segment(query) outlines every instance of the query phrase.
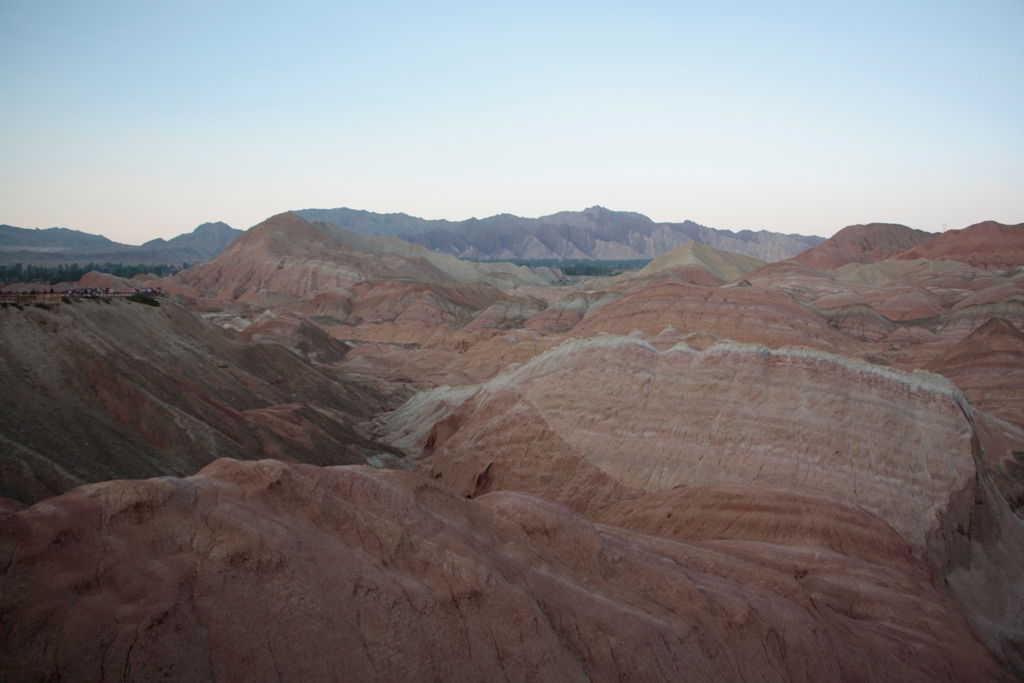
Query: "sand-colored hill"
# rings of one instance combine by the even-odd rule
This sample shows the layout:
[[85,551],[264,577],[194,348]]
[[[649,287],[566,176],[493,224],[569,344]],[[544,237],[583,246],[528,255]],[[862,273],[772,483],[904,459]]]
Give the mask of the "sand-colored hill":
[[967,289],[976,290],[979,286],[976,282],[981,281],[987,286],[995,282],[997,276],[977,269],[961,262],[923,259],[889,259],[881,261],[863,264],[848,264],[831,271],[837,281],[850,284],[862,284],[871,286],[884,287],[895,283],[904,284],[921,284],[933,287]]
[[765,265],[764,261],[747,256],[721,251],[695,241],[691,241],[679,246],[660,256],[636,273],[630,275],[630,279],[650,278],[662,273],[695,267],[706,272],[721,283],[729,282]]

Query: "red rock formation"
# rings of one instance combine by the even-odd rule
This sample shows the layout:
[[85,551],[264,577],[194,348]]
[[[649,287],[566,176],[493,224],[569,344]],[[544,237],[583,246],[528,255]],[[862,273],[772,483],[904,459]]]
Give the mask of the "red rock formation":
[[499,291],[490,285],[450,283],[439,284],[408,280],[387,279],[368,282],[356,289],[356,296],[344,327],[335,329],[335,335],[360,340],[439,345],[452,335],[452,331],[469,323],[482,311],[507,298]]
[[[527,490],[559,500],[588,515],[621,498],[670,488],[724,483],[761,484],[813,493],[859,505],[883,518],[923,554],[931,507],[943,504],[973,473],[970,426],[957,402],[956,387],[934,375],[913,376],[806,350],[771,351],[762,347],[723,344],[698,353],[682,348],[661,353],[643,341],[619,337],[567,343],[510,373],[459,396],[458,401],[436,412],[448,399],[445,394],[417,399],[386,419],[410,435],[397,445],[421,447],[430,472],[464,494],[479,493],[478,488]],[[910,447],[947,455],[919,459],[908,454]],[[895,500],[892,487],[897,479],[903,494]],[[419,415],[420,406],[431,406],[431,414]],[[884,415],[885,431],[876,427]]]
[[905,558],[894,566],[794,543],[682,541],[596,525],[550,501],[519,493],[495,493],[470,502],[414,475],[357,468],[317,468],[266,461],[254,463],[219,460],[192,478],[94,484],[28,509],[0,508],[0,557],[4,557],[0,606],[0,668],[13,680],[154,680],[496,680],[705,680],[987,681],[1008,679],[947,599],[929,585],[925,568]]
[[[29,501],[84,480],[76,468],[85,460],[103,463],[102,477],[186,474],[218,455],[397,465],[378,437],[421,455],[428,479],[392,473],[219,461],[197,477],[94,485],[26,510],[0,504],[0,668],[14,678],[102,677],[436,679],[640,679],[999,680],[995,659],[1022,672],[1024,532],[1010,510],[1024,511],[1024,436],[1016,400],[1023,393],[1024,275],[936,259],[869,261],[920,235],[897,226],[849,228],[824,253],[846,265],[824,272],[795,261],[761,267],[706,250],[684,249],[644,272],[570,287],[541,288],[515,267],[460,263],[395,240],[368,238],[281,215],[252,230],[220,258],[185,274],[174,290],[207,310],[215,326],[170,305],[122,316],[129,304],[89,304],[97,320],[84,321],[80,304],[53,312],[2,310],[0,443],[5,444],[2,483],[34,481]],[[954,385],[928,373],[906,374],[883,366],[942,371],[988,414],[972,407]],[[357,424],[408,398],[404,408],[371,426]]]
[[794,257],[794,261],[808,267],[821,270],[831,270],[850,263],[870,263],[891,258],[912,248],[930,242],[936,235],[895,224],[873,223],[864,225],[855,225],[844,228],[824,242]]
[[967,263],[973,266],[986,269],[1006,270],[1015,266],[1024,265],[1024,224],[1007,225],[988,220],[961,230],[953,230],[940,234],[932,241],[913,247],[893,257],[904,260],[918,259],[951,260]]
[[1024,427],[1024,334],[1006,319],[992,318],[927,366],[930,371],[939,373],[953,380],[968,397],[973,405],[1011,423]]
[[176,275],[175,279],[204,293],[206,297],[226,302],[238,300],[262,306],[288,304],[311,298],[321,291],[345,291],[369,277],[390,276],[413,278],[426,282],[452,282],[451,278],[430,263],[410,260],[394,254],[368,254],[351,249],[326,232],[319,230],[294,214],[284,213],[273,217],[250,229],[238,238],[217,258]]
[[935,316],[942,314],[945,309],[938,297],[922,288],[902,288],[894,287],[887,291],[887,296],[875,306],[876,312],[894,321],[903,321],[918,320]]
[[[780,490],[856,508],[893,528],[941,582],[948,580],[959,603],[991,646],[1015,662],[1014,634],[1024,632],[1024,604],[1015,557],[1024,561],[1024,532],[984,472],[971,409],[953,384],[929,373],[907,374],[806,350],[771,351],[767,348],[724,344],[699,353],[681,347],[664,353],[639,340],[613,337],[569,343],[481,386],[420,394],[385,420],[396,445],[419,451],[425,472],[470,497],[498,490],[523,490],[551,497],[592,518],[618,523],[648,496],[680,487],[750,486],[762,489],[750,499]],[[1002,597],[1004,607],[973,608],[975,596],[985,585]],[[837,518],[821,522],[832,529],[847,524]],[[876,558],[879,550],[863,550],[859,556]],[[878,537],[869,523],[861,535]]]
[[985,455],[985,466],[994,483],[1009,506],[1019,518],[1024,518],[1024,429],[1018,426],[983,412],[978,412],[975,416],[979,440]]
[[709,332],[723,338],[746,342],[758,342],[770,346],[803,345],[832,350],[841,348],[850,341],[839,332],[830,328],[828,320],[796,302],[784,292],[760,287],[734,287],[711,289],[692,285],[670,276],[663,276],[642,284],[619,296],[612,295],[589,307],[584,318],[572,328],[573,335],[592,335],[602,332],[613,334],[628,334],[637,329],[648,335],[654,335],[671,326],[683,334],[694,332]]
[[264,305],[281,305],[308,300],[323,292],[348,292],[355,284],[378,278],[403,278],[425,283],[489,284],[500,289],[510,289],[521,284],[544,284],[546,280],[535,272],[509,264],[477,264],[466,262],[396,239],[367,237],[322,224],[311,224],[293,213],[285,213],[270,218],[247,231],[216,258],[175,276],[177,281],[203,292],[206,297],[226,302],[240,301]]

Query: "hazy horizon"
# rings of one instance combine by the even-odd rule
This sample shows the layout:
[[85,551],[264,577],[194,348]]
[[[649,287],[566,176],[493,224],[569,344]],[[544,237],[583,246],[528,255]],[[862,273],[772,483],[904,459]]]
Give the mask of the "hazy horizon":
[[849,224],[888,221],[935,233],[989,220],[1015,224],[1024,220],[1024,87],[1024,4],[1010,0],[972,3],[742,3],[712,7],[694,3],[642,2],[623,8],[601,3],[479,5],[471,3],[342,5],[311,1],[285,6],[255,3],[9,2],[0,4],[0,123],[0,222],[27,228],[68,227],[133,245],[190,231],[203,222],[222,221],[243,230],[287,209],[342,207],[454,221],[506,213],[530,218],[597,205],[644,214],[657,222],[693,221],[714,228],[829,236]]
[[[102,232],[91,232],[87,230],[81,230],[73,226],[68,225],[52,226],[28,226],[16,225],[0,220],[0,224],[10,225],[13,227],[42,230],[54,228],[66,228],[90,234],[101,235],[120,243],[137,246],[156,238],[151,236],[142,241],[130,242],[125,242]],[[203,224],[221,222],[226,224],[235,229],[246,230],[259,224],[262,220],[253,225],[243,226],[233,225],[227,221],[221,221],[216,220],[204,221],[197,225],[185,228],[174,234],[162,235],[157,236],[166,239],[170,239],[180,235],[190,233]],[[446,220],[452,222],[458,222],[470,219],[483,219],[488,218],[502,214],[508,214],[512,212],[500,212],[500,214],[492,214],[485,216],[473,216],[466,218],[461,218],[455,219],[443,217],[428,220]],[[829,237],[843,228],[849,226],[842,226],[830,232],[827,236],[825,235],[793,231],[789,231],[782,234],[796,234],[808,236]],[[290,209],[287,211],[300,211],[306,209],[328,209],[345,208],[359,211],[356,207],[304,207],[304,209]],[[948,230],[956,230],[971,227],[968,225],[961,226],[947,226],[935,231],[929,231],[939,233]],[[649,216],[656,223],[682,223],[688,219],[658,221]],[[564,211],[573,212],[581,212],[592,207],[586,207],[582,209],[565,209],[562,211],[552,213],[559,213]],[[698,221],[693,221],[708,228],[724,230],[726,228],[718,228],[718,226],[705,224]],[[512,214],[518,217],[534,219],[543,217],[552,214],[545,214],[541,216],[521,216],[517,214]],[[888,221],[864,221],[861,223],[891,223]],[[643,214],[643,212],[626,210],[621,210],[622,212]],[[389,213],[396,214],[405,212],[373,212],[371,213],[385,214]],[[601,207],[614,211],[619,212],[620,210],[607,207]],[[415,218],[427,218],[422,216],[411,216]],[[983,222],[985,221],[975,221],[971,225]],[[272,214],[265,217],[265,219],[270,217],[277,214]],[[753,228],[754,232],[762,228]],[[735,230],[732,232],[739,232],[742,230]],[[852,223],[849,225],[856,225]]]

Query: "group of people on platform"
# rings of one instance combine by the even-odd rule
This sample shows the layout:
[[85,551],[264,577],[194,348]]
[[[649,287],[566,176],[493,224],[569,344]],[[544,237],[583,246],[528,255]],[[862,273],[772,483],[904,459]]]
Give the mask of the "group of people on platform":
[[57,292],[53,288],[45,289],[32,289],[28,291],[12,292],[0,292],[0,297],[35,297],[48,294],[53,295],[59,295],[71,298],[98,298],[116,296],[121,297],[139,294],[153,296],[162,294],[162,288],[134,288],[130,291],[115,291],[110,288],[85,288],[80,287]]

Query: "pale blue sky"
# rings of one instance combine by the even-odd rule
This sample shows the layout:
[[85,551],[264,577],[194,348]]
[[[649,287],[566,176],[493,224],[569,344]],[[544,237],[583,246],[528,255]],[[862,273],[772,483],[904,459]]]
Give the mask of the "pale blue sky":
[[215,219],[243,229],[285,209],[342,207],[456,220],[505,212],[531,217],[598,204],[667,221],[693,220],[719,229],[760,229],[828,235],[853,222],[891,221],[934,232],[988,219],[1024,222],[1024,0],[811,2],[323,3],[0,0],[0,222],[25,227],[68,226],[131,243],[178,234]]

